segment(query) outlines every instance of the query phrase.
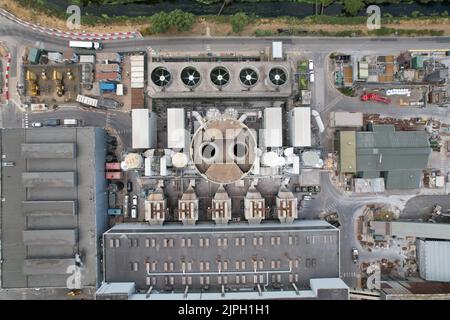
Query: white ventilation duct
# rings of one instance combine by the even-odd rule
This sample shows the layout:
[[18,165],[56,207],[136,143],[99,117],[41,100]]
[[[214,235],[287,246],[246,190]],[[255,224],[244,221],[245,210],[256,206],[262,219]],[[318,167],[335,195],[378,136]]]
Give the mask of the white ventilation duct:
[[324,132],[325,129],[324,126],[323,122],[318,111],[314,110],[311,111],[311,112],[314,117],[315,120],[318,127],[320,133]]

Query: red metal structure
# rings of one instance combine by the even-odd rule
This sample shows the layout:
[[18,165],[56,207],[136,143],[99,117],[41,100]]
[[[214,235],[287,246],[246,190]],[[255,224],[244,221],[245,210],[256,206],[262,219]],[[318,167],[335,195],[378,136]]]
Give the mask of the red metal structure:
[[380,95],[376,93],[366,93],[365,91],[365,93],[361,95],[361,100],[364,101],[375,101],[387,104],[390,104],[391,102],[392,101],[388,98]]

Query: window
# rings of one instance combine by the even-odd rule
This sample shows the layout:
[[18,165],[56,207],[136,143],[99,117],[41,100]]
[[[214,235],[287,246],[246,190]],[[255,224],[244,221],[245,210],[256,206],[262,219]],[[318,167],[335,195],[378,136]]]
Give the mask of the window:
[[199,240],[199,246],[202,247],[204,246],[204,240],[205,239],[201,238]]
[[146,285],[149,286],[151,285],[151,278],[150,277],[146,277]]
[[110,242],[110,248],[114,247],[114,239],[110,239],[109,244]]
[[227,284],[228,282],[228,276],[223,276],[223,284]]
[[205,263],[205,269],[206,271],[210,271],[210,263],[211,262],[207,261]]
[[130,239],[130,243],[131,247],[138,247],[138,243],[139,245],[138,239]]
[[259,262],[259,269],[264,269],[264,261],[261,259]]
[[258,242],[258,238],[257,237],[253,237],[253,246],[257,246]]
[[241,269],[244,270],[245,270],[246,266],[245,260],[242,260],[241,263]]
[[182,279],[182,285],[192,285],[192,278],[191,276],[185,277],[187,276],[183,276]]
[[145,241],[145,245],[146,247],[150,247],[150,239],[146,239]]
[[246,277],[247,276],[243,275],[241,277],[241,282],[242,284],[246,284]]
[[130,262],[130,267],[131,271],[138,271],[139,267],[139,263],[137,262]]
[[170,238],[168,239],[164,239],[164,247],[173,247],[174,241],[174,239],[170,239]]
[[120,239],[115,239],[115,247],[120,247]]
[[187,240],[187,247],[191,247],[192,245],[192,240],[193,239],[189,238]]
[[263,237],[261,237],[263,236],[259,237],[259,245],[262,246],[263,246]]
[[235,269],[238,270],[239,270],[240,266],[240,262],[238,259],[235,264]]
[[156,247],[156,239],[151,239],[151,247]]
[[217,246],[220,246],[218,247],[222,246],[222,238],[218,238],[217,241]]
[[223,269],[225,272],[228,268],[228,260],[224,260],[226,261],[223,261]]
[[187,262],[187,271],[192,271],[192,261],[188,261],[190,262]]
[[187,239],[183,238],[181,240],[181,247],[185,247],[186,245],[186,240]]

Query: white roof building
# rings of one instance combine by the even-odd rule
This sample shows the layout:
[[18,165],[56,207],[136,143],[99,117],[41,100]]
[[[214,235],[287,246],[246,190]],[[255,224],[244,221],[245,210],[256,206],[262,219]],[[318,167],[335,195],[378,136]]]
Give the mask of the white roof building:
[[156,115],[148,109],[132,109],[132,145],[133,149],[145,149],[154,148],[156,145]]
[[311,147],[311,107],[296,107],[291,110],[288,115],[289,127],[290,145],[293,147]]

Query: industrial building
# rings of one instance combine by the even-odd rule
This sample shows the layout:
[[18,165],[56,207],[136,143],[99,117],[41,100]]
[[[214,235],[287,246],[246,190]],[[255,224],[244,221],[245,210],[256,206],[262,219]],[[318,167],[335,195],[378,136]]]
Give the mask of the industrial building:
[[[289,62],[280,60],[274,61],[261,61],[260,56],[236,57],[224,56],[206,60],[199,57],[165,57],[161,59],[155,59],[151,62],[152,68],[148,69],[149,89],[148,94],[153,98],[162,99],[185,98],[255,98],[259,99],[270,98],[287,98],[292,94],[291,67]],[[276,49],[275,54],[280,57],[280,50]]]
[[105,147],[106,134],[103,129],[91,128],[49,128],[29,129],[18,128],[0,130],[2,160],[14,165],[1,167],[1,179],[2,195],[1,212],[2,216],[1,233],[2,250],[1,279],[2,289],[17,288],[66,287],[68,278],[73,272],[73,267],[77,266],[81,268],[81,288],[91,287],[95,289],[102,279],[101,250],[100,242],[102,233],[107,229],[106,211],[107,205],[105,192],[107,183],[104,177]]
[[155,148],[156,144],[156,115],[148,109],[133,109],[132,112],[132,141],[133,149],[142,149]]
[[[323,221],[312,221],[302,220],[289,225],[270,222],[254,225],[240,224],[224,224],[217,226],[206,224],[192,226],[176,224],[162,226],[146,224],[118,224],[104,234],[105,283],[97,292],[97,298],[110,290],[104,287],[114,286],[118,283],[134,283],[129,292],[148,292],[150,287],[152,299],[173,299],[178,297],[201,294],[205,297],[226,298],[239,297],[245,299],[252,297],[267,298],[318,298],[309,291],[314,291],[315,283],[325,282],[320,287],[331,289],[340,289],[334,299],[348,299],[348,288],[339,278],[339,230]],[[304,296],[298,292],[310,292]],[[276,296],[275,292],[280,293],[281,288],[283,293]]]
[[420,239],[416,241],[417,251],[418,265],[420,273],[420,277],[428,281],[433,281],[450,282],[450,241],[446,241],[424,240]]
[[429,239],[450,240],[450,224],[440,223],[430,223],[416,222],[396,221],[386,222],[382,221],[370,221],[370,227],[374,235],[383,235],[401,237],[406,237],[410,236],[418,238]]
[[384,178],[386,189],[407,189],[418,188],[421,186],[422,170],[427,169],[428,159],[431,151],[427,135],[425,131],[396,131],[394,125],[368,125],[368,131],[339,131],[337,135],[337,142],[340,158],[340,171],[344,173],[354,173],[358,178],[371,179]]

